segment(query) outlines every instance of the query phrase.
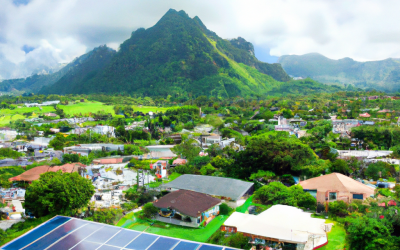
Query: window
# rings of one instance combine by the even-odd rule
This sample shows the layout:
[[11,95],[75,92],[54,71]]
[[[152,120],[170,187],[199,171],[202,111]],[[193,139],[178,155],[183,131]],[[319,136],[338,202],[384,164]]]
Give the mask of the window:
[[337,193],[336,192],[334,193],[329,193],[329,200],[331,201],[335,201],[337,198]]
[[353,194],[353,199],[358,199],[363,200],[363,194]]

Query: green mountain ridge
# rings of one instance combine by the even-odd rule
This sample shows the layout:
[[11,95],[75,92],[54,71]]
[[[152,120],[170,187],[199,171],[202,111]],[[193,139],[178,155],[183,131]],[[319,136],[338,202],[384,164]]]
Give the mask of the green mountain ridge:
[[297,94],[327,92],[334,92],[344,89],[334,86],[327,86],[308,79],[301,81],[293,81],[283,69],[280,64],[270,64],[259,61],[254,55],[254,46],[241,37],[229,40],[220,38],[216,33],[209,30],[198,17],[191,18],[183,11],[178,11],[170,9],[154,26],[147,29],[140,28],[133,32],[130,38],[123,42],[117,52],[105,46],[101,46],[75,60],[56,73],[47,75],[36,75],[29,78],[6,81],[0,83],[0,91],[23,92],[36,92],[40,94],[127,94],[141,96],[168,96],[183,97],[204,95],[225,98],[236,96],[250,96],[259,97],[271,95]]
[[[79,71],[86,70],[90,73],[92,71],[86,68],[85,65],[92,64],[87,62],[93,59],[93,66],[95,67],[99,67],[99,64],[105,60],[96,61],[98,57],[110,58],[117,53],[113,50],[105,46],[101,46],[75,59],[70,63],[65,66],[58,71],[54,73],[50,74],[35,74],[30,77],[18,79],[4,80],[0,82],[0,92],[8,92],[12,93],[27,92],[38,92],[44,87],[51,85],[59,81],[67,86],[70,83],[63,80],[70,75],[72,79]],[[108,60],[106,63],[110,62]]]
[[350,84],[358,88],[369,89],[374,89],[392,92],[400,90],[400,59],[395,59],[391,58],[379,61],[358,62],[350,58],[345,58],[337,60],[330,59],[318,53],[309,53],[311,54],[299,55],[287,55],[279,57],[279,62],[287,73],[294,77],[309,77],[317,81],[324,83],[336,83],[349,85]]
[[226,97],[240,95],[259,95],[266,94],[273,87],[291,79],[279,64],[269,64],[258,61],[255,57],[252,45],[242,38],[232,41],[225,40],[219,37],[213,32],[208,30],[198,17],[192,19],[183,11],[177,11],[170,9],[154,26],[147,29],[141,28],[133,32],[130,38],[120,45],[120,49],[103,69],[88,77],[86,72],[81,72],[80,81],[72,81],[69,76],[65,76],[53,85],[43,88],[40,92],[46,94],[55,93],[59,94],[102,93],[134,93],[148,96],[169,95],[210,95],[220,97]]

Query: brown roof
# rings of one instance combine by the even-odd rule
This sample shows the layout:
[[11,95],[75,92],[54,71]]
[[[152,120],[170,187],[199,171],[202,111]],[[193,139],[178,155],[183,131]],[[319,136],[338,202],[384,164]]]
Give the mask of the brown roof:
[[40,166],[30,169],[23,173],[17,176],[10,178],[9,177],[9,181],[32,181],[37,180],[39,179],[41,174],[48,172],[56,172],[60,170],[65,173],[66,172],[70,173],[78,171],[79,167],[84,167],[86,166],[80,163],[69,163],[61,166],[57,166],[51,167],[46,165]]
[[330,174],[321,176],[310,179],[309,180],[301,181],[300,184],[304,189],[312,190],[316,190],[320,192],[325,192],[329,190],[336,190],[342,192],[357,193],[361,193],[366,194],[369,196],[374,194],[374,188],[370,187],[342,174],[338,173],[332,173]]
[[181,213],[192,217],[196,217],[200,216],[202,212],[206,211],[215,206],[219,204],[221,200],[208,195],[192,191],[186,190],[177,190],[179,191],[172,192],[166,195],[153,203],[155,207],[162,208],[166,208],[173,209]]

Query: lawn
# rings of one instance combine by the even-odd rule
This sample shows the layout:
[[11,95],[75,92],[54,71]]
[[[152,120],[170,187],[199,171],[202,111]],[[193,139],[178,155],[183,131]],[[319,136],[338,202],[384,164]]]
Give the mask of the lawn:
[[148,106],[143,106],[141,107],[137,106],[133,106],[133,110],[136,111],[143,112],[145,114],[151,111],[152,112],[158,113],[159,112],[164,112],[168,109],[173,108],[175,107],[164,107]]
[[206,227],[202,228],[195,228],[183,227],[179,226],[160,222],[156,222],[150,226],[150,222],[145,221],[136,219],[133,213],[127,215],[118,222],[117,226],[138,231],[145,231],[149,233],[166,236],[189,240],[201,242],[206,242],[211,235],[217,231],[224,222],[229,216],[227,215],[220,215],[213,219]]
[[55,111],[53,107],[54,106],[43,106],[41,111],[38,107],[26,107],[11,109],[1,109],[0,112],[1,115],[5,115],[0,117],[0,126],[4,126],[9,124],[11,120],[12,121],[15,121],[20,119],[24,119],[28,118],[21,114],[25,113],[32,112],[35,114],[33,116],[44,113],[53,112]]
[[150,188],[154,188],[158,187],[162,184],[164,184],[170,182],[174,180],[180,176],[182,175],[178,173],[173,172],[175,173],[173,173],[169,176],[168,180],[163,180],[163,182],[152,182],[148,184]]
[[56,110],[52,107],[54,106],[43,106],[41,111],[39,107],[26,107],[11,109],[1,109],[0,113],[5,115],[6,114],[12,115],[17,114],[21,114],[30,112],[34,112],[35,114],[42,113],[54,112]]
[[103,110],[107,113],[112,113],[110,114],[115,115],[115,113],[112,105],[106,105],[100,102],[83,102],[79,103],[70,105],[58,105],[59,108],[63,109],[65,114],[71,115],[83,113],[82,114],[88,114],[89,112],[94,113]]
[[263,211],[269,208],[271,206],[267,206],[262,204],[254,203],[253,200],[254,195],[251,195],[245,202],[244,204],[236,208],[236,212],[244,213],[248,212],[248,208],[251,206],[261,207],[259,208],[263,209],[260,211]]
[[25,117],[24,116],[19,114],[14,114],[16,115],[8,115],[0,117],[0,126],[1,126],[10,125],[8,124],[12,121],[15,121],[21,119],[25,119]]
[[345,241],[346,233],[344,227],[338,223],[338,222],[327,219],[325,223],[334,223],[334,225],[332,228],[331,232],[328,233],[328,243],[327,245],[320,248],[318,249],[323,250],[338,250],[345,249],[346,245],[346,239]]
[[[84,102],[70,105],[59,105],[57,106],[64,110],[65,114],[73,115],[83,113],[81,114],[86,114],[90,112],[95,113],[99,111],[103,110],[107,113],[111,113],[114,117],[115,114],[114,109],[114,105],[106,105],[100,102],[92,101],[94,102],[86,101],[88,102]],[[139,111],[145,113],[147,113],[151,111],[154,112],[165,112],[165,111],[170,108],[165,107],[147,106],[143,106],[141,107],[137,106],[133,106],[133,110],[135,111]]]

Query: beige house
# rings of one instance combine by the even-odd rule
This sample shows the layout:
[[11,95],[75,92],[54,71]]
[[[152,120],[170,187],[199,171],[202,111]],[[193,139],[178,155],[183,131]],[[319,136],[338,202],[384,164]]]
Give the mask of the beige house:
[[303,187],[304,191],[308,192],[316,198],[318,203],[330,202],[331,201],[342,200],[348,203],[355,199],[359,200],[363,200],[369,197],[374,194],[374,188],[370,187],[344,175],[339,173],[331,173],[333,174],[324,175],[300,182],[300,185]]

